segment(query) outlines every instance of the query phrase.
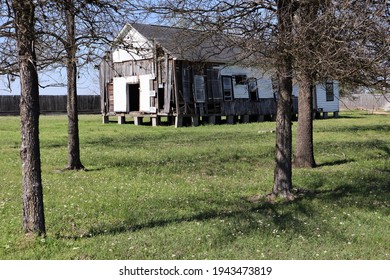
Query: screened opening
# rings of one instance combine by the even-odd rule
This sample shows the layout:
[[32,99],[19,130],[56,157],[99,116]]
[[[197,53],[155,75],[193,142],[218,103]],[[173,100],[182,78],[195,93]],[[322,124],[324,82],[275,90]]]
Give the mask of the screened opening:
[[245,75],[235,75],[235,81],[237,85],[246,85],[247,83],[247,76]]
[[232,77],[230,76],[222,76],[222,84],[224,99],[226,101],[232,101],[233,99],[233,94]]
[[200,75],[195,75],[194,78],[194,97],[196,102],[205,102],[206,97],[205,90],[205,84],[204,77]]
[[248,89],[250,100],[254,101],[258,100],[258,94],[257,79],[255,78],[249,78],[247,84],[248,82]]
[[333,82],[326,82],[325,86],[326,96],[326,101],[334,101],[334,89]]
[[209,101],[216,100],[221,100],[223,99],[221,87],[220,79],[220,74],[218,69],[207,69],[207,89],[208,97]]

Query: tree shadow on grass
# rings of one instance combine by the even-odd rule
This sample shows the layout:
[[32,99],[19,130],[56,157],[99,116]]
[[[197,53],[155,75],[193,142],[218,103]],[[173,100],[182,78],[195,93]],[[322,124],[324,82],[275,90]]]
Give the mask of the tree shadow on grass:
[[[311,235],[307,225],[303,222],[302,217],[305,217],[310,220],[314,217],[322,215],[321,210],[316,208],[312,203],[313,200],[321,200],[328,205],[333,205],[338,202],[338,207],[345,208],[352,206],[366,209],[370,211],[381,211],[386,215],[390,214],[390,204],[389,200],[390,192],[390,179],[385,180],[373,180],[370,185],[364,186],[355,186],[351,184],[343,184],[327,190],[319,189],[310,190],[298,189],[295,192],[295,201],[285,201],[281,200],[271,203],[265,200],[260,200],[254,203],[242,198],[238,198],[229,202],[214,201],[210,200],[209,203],[212,204],[214,209],[222,209],[220,210],[204,209],[197,207],[197,203],[204,203],[206,200],[191,198],[194,205],[192,214],[156,219],[151,218],[148,222],[137,223],[131,212],[126,222],[107,224],[100,224],[89,228],[83,235],[77,234],[57,237],[64,238],[77,239],[97,236],[102,235],[112,235],[130,232],[135,232],[157,228],[163,228],[173,224],[177,224],[191,222],[205,222],[216,219],[219,220],[230,219],[238,223],[241,221],[248,221],[246,226],[242,227],[240,231],[248,233],[259,229],[258,219],[263,219],[273,224],[274,227],[280,230],[288,230],[297,234]],[[185,206],[183,202],[178,200],[173,203],[175,206],[170,209],[173,213]],[[338,231],[325,222],[318,221],[322,226],[327,228],[334,235],[338,235]],[[221,233],[231,239],[230,232],[233,226],[225,228],[221,228]],[[173,204],[170,200],[167,204]],[[161,206],[161,201],[157,204]],[[235,210],[225,210],[230,208]]]
[[[338,117],[337,119],[359,119],[366,118],[366,115],[347,115],[342,113],[344,112],[341,112]],[[322,119],[317,119],[320,120]]]
[[[129,212],[124,220],[110,223],[104,222],[89,227],[81,234],[75,232],[65,236],[56,236],[60,238],[81,239],[99,236],[110,236],[127,233],[134,233],[156,229],[170,230],[170,226],[194,222],[207,223],[215,229],[210,240],[212,246],[228,246],[238,238],[236,234],[238,229],[243,235],[253,235],[260,234],[271,241],[279,231],[289,238],[297,241],[300,236],[306,240],[318,238],[315,230],[316,226],[327,231],[328,239],[347,244],[350,239],[349,235],[339,228],[338,223],[330,222],[330,210],[349,213],[357,208],[370,212],[377,212],[381,215],[386,216],[390,215],[390,176],[386,176],[389,170],[384,168],[385,172],[381,171],[362,178],[360,174],[352,178],[340,179],[334,187],[329,188],[328,182],[310,189],[299,188],[295,192],[295,200],[291,202],[280,200],[271,203],[265,200],[252,203],[241,197],[236,197],[228,201],[224,199],[193,195],[187,195],[172,200],[164,199],[155,200],[154,205],[160,205],[166,209],[155,208],[142,210],[142,205],[139,213],[154,209],[155,213],[144,219],[138,217],[136,212]],[[190,210],[183,214],[179,214],[186,206]],[[229,223],[219,224],[218,220],[225,220]],[[191,201],[190,207],[184,200]],[[170,213],[168,217],[166,210]],[[260,225],[259,221],[264,221]]]
[[334,166],[341,165],[353,162],[355,162],[355,160],[350,160],[344,159],[342,160],[338,160],[332,161],[321,163],[316,165],[317,168],[327,166]]

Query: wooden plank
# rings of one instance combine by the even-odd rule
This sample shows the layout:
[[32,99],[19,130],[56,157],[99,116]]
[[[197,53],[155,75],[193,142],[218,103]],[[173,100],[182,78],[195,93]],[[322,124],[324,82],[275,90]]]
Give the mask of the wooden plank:
[[[66,113],[67,109],[66,108],[67,99],[66,95],[42,95],[39,97],[40,109],[40,113]],[[84,113],[101,113],[100,100],[100,95],[78,95],[78,108],[79,112]],[[19,115],[19,103],[20,97],[19,95],[3,96],[0,95],[0,114]]]

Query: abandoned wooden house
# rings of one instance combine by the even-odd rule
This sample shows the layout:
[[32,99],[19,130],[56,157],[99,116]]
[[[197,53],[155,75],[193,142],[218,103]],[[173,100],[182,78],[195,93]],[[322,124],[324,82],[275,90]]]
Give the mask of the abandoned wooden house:
[[[120,32],[114,45],[99,66],[103,122],[108,122],[110,116],[118,116],[118,123],[124,123],[126,116],[132,117],[136,125],[142,124],[145,118],[150,119],[153,126],[159,125],[163,119],[177,127],[188,125],[197,126],[200,122],[219,123],[222,119],[228,123],[258,121],[274,117],[276,110],[277,90],[272,82],[271,75],[263,70],[238,63],[242,54],[238,47],[228,47],[223,42],[223,38],[216,35],[209,36],[202,32],[171,27],[140,24],[128,24]],[[338,113],[338,84],[333,82],[315,86],[315,101],[313,105],[316,111],[321,113],[326,117],[328,112]],[[294,86],[293,98],[295,115],[297,111],[297,90]]]

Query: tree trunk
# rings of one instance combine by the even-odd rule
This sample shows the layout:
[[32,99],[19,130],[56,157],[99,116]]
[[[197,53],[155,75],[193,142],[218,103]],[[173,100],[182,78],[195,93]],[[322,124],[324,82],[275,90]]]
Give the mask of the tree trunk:
[[299,94],[298,97],[298,123],[296,145],[296,153],[294,161],[294,166],[300,168],[314,168],[316,164],[314,157],[313,132],[313,105],[312,82],[311,77],[309,73],[301,73],[298,77]]
[[291,127],[292,123],[292,63],[291,56],[284,51],[288,49],[287,47],[291,33],[292,13],[292,5],[290,0],[278,1],[278,26],[279,46],[278,71],[279,94],[277,104],[276,131],[275,161],[273,194],[289,199],[293,198],[292,191],[292,131]]
[[77,48],[75,38],[75,22],[74,5],[73,0],[69,0],[64,3],[66,20],[67,41],[68,45],[66,46],[67,58],[67,104],[68,126],[68,169],[73,170],[85,169],[80,160],[80,149],[79,134],[78,119],[77,96],[77,71],[76,56]]
[[272,194],[287,198],[290,198],[292,189],[292,130],[291,126],[292,122],[292,78],[287,74],[291,73],[291,68],[286,65],[286,67],[280,67],[279,71],[279,97],[277,103],[276,130],[275,164],[274,175],[274,184]]
[[294,162],[294,166],[300,168],[314,168],[316,164],[314,157],[313,132],[313,95],[312,91],[313,87],[313,79],[314,71],[306,61],[315,61],[315,58],[310,57],[315,51],[317,42],[313,41],[316,35],[316,30],[312,26],[313,21],[317,20],[317,15],[321,3],[317,1],[312,1],[310,2],[303,2],[299,5],[299,9],[296,13],[295,17],[296,26],[294,30],[297,32],[300,37],[306,40],[305,46],[308,50],[303,54],[299,54],[296,58],[297,68],[300,69],[297,78],[299,88],[298,103],[298,124],[296,144],[296,153]]
[[35,32],[34,25],[35,21],[34,6],[33,1],[26,1],[12,0],[12,7],[14,11],[18,50],[18,59],[20,75],[21,91],[20,101],[21,135],[21,148],[20,153],[22,164],[22,177],[23,195],[22,220],[23,230],[27,233],[35,233],[39,235],[46,235],[44,214],[43,197],[41,174],[40,147],[39,138],[39,90],[38,77],[36,65],[35,42]]

